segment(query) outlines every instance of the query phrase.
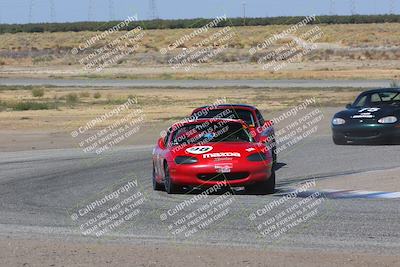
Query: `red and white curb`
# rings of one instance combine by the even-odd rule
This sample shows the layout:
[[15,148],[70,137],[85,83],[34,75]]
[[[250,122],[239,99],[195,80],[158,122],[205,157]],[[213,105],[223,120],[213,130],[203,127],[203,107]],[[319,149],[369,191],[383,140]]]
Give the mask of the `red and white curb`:
[[304,198],[309,197],[319,191],[319,197],[323,198],[336,199],[350,199],[357,198],[378,199],[395,199],[400,198],[400,192],[393,192],[373,191],[351,190],[329,190],[331,189],[323,190],[308,190],[300,192],[296,191],[296,189],[284,189],[279,191],[274,195],[283,196],[296,192],[297,197]]

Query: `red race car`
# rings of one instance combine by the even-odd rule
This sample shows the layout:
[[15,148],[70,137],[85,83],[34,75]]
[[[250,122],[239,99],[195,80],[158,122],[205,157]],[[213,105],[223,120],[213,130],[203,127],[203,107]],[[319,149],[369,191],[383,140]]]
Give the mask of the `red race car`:
[[222,183],[227,186],[236,187],[245,186],[246,190],[259,193],[273,193],[275,188],[275,173],[272,167],[272,155],[265,145],[255,140],[250,133],[247,124],[241,120],[223,119],[199,119],[199,120],[179,122],[168,129],[166,136],[159,139],[157,144],[153,151],[153,190],[165,189],[166,193],[178,193],[185,187],[209,187]]
[[205,106],[195,109],[192,113],[192,118],[217,118],[240,119],[247,123],[250,132],[257,142],[264,143],[272,153],[274,165],[276,164],[277,160],[276,145],[275,134],[273,126],[273,122],[270,120],[264,120],[264,119],[261,113],[256,107],[248,105],[240,104],[222,104],[220,105],[209,106]]

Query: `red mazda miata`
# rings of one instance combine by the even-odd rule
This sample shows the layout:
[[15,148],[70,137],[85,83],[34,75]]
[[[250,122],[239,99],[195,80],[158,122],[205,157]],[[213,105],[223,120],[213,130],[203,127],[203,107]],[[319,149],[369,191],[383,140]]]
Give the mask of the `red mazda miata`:
[[153,190],[165,189],[168,194],[181,192],[184,187],[209,187],[222,183],[231,187],[244,187],[249,191],[255,193],[273,193],[275,188],[275,175],[272,165],[273,161],[271,153],[264,144],[256,141],[252,136],[246,123],[242,120],[224,119],[200,119],[191,121],[178,122],[168,129],[167,134],[159,140],[153,151]]

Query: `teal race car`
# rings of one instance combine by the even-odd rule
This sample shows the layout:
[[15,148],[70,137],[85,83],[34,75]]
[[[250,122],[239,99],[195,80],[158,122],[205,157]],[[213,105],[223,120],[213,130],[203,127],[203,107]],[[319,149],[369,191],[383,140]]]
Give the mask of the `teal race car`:
[[333,142],[338,145],[353,144],[368,144],[372,143],[381,144],[400,144],[400,88],[390,88],[388,89],[377,89],[364,92],[359,95],[353,104],[347,104],[346,109],[335,114],[332,120],[332,124]]

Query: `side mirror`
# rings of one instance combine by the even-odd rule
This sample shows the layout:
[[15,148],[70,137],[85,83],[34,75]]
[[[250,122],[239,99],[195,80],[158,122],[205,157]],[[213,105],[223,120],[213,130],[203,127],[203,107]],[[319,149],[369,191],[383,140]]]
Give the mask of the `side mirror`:
[[352,104],[347,104],[346,107],[348,109],[352,108]]
[[274,124],[272,120],[266,120],[264,124],[265,127],[268,128],[274,125]]
[[161,149],[165,149],[166,145],[164,141],[164,138],[160,138],[158,141],[158,145]]

